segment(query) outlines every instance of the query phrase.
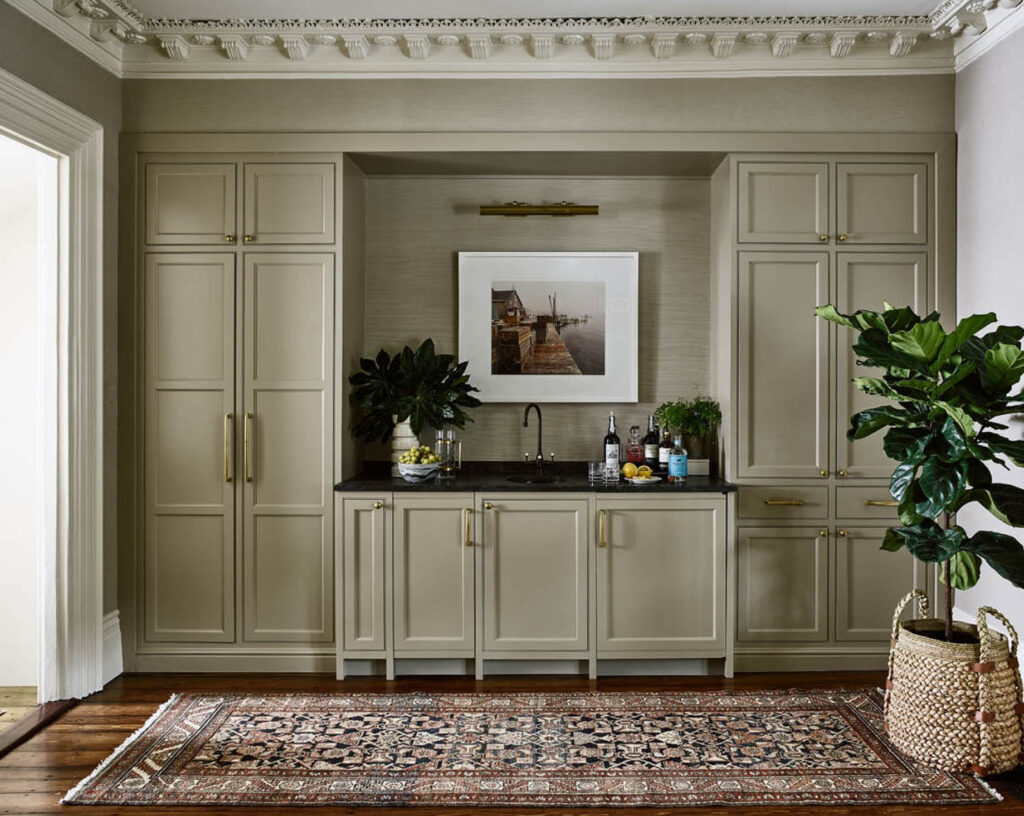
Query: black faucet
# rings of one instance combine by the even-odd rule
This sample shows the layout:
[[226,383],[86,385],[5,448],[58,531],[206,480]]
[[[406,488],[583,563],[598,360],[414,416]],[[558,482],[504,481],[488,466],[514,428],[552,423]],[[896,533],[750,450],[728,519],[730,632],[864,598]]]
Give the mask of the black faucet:
[[538,429],[537,440],[537,451],[535,459],[535,470],[537,476],[543,476],[544,465],[542,441],[542,416],[540,407],[535,403],[529,403],[524,410],[523,427],[528,427],[529,413],[531,408],[535,409],[537,414],[537,425]]

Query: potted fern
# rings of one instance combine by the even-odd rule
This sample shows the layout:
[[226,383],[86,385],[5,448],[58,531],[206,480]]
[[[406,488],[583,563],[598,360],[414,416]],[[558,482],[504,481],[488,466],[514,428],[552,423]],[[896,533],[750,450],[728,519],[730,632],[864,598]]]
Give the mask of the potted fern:
[[659,425],[683,436],[684,445],[690,457],[702,459],[709,457],[713,439],[722,419],[721,408],[717,401],[707,396],[699,396],[689,399],[682,399],[662,403],[655,412],[655,418]]
[[[900,524],[887,530],[882,547],[888,551],[908,550],[917,560],[938,565],[945,595],[945,620],[917,620],[894,626],[886,720],[894,742],[909,754],[943,769],[1006,770],[1017,765],[1021,733],[1020,715],[1012,708],[1020,701],[1020,676],[1015,666],[1016,635],[1010,622],[986,606],[979,610],[977,627],[952,621],[953,590],[975,586],[983,562],[1016,587],[1024,587],[1024,548],[1016,538],[1004,532],[981,530],[970,533],[954,521],[958,510],[977,503],[1008,527],[1024,527],[1024,489],[994,481],[992,466],[1024,465],[1024,441],[1007,437],[1007,416],[1024,412],[1024,393],[1018,387],[1024,372],[1023,327],[997,326],[995,313],[977,314],[962,319],[951,333],[944,330],[937,312],[922,318],[911,309],[886,306],[883,312],[863,310],[847,316],[831,305],[816,308],[816,315],[859,333],[852,347],[860,364],[877,373],[853,379],[857,388],[885,402],[853,415],[847,437],[856,441],[884,430],[883,451],[895,462],[889,493],[897,501]],[[1011,633],[1010,641],[988,632],[986,615],[1001,619]],[[949,708],[966,707],[950,719]]]

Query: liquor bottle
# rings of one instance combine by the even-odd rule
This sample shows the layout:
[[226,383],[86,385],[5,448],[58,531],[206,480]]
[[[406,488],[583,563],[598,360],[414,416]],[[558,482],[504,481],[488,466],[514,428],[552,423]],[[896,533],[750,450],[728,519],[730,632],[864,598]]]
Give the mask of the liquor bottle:
[[639,466],[644,463],[644,446],[640,432],[640,426],[634,425],[630,427],[627,448],[627,461]]
[[614,412],[610,412],[608,428],[608,432],[604,439],[604,460],[607,467],[613,467],[617,470],[620,464],[620,450],[621,452],[620,440],[616,432],[616,425]]
[[669,455],[673,445],[667,427],[663,432],[663,437],[659,447],[659,459],[658,472],[663,475],[668,475]]
[[644,464],[650,468],[654,472],[659,469],[659,438],[655,424],[654,415],[649,415],[648,422],[648,431],[643,440],[644,455],[643,456]]
[[688,469],[688,457],[687,452],[683,446],[681,435],[676,435],[673,446],[669,454],[669,470],[668,481],[671,483],[680,483],[686,480]]

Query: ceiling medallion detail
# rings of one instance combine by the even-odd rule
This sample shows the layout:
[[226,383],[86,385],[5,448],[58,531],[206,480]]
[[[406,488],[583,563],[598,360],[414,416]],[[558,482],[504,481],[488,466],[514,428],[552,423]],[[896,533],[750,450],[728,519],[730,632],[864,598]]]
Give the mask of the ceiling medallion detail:
[[298,64],[315,65],[316,74],[388,75],[544,75],[659,75],[746,72],[824,72],[879,73],[951,71],[963,54],[993,28],[1009,31],[1008,18],[1024,17],[1024,0],[943,0],[928,16],[821,16],[432,19],[361,20],[357,19],[243,19],[203,20],[147,18],[127,0],[12,0],[16,6],[34,2],[52,8],[77,30],[86,33],[120,61],[123,76],[301,74]]

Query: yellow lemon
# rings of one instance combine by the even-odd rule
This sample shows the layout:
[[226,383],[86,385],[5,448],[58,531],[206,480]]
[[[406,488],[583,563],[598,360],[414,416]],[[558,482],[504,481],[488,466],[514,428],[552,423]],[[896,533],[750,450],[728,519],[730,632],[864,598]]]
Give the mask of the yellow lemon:
[[637,477],[644,479],[650,478],[652,475],[652,469],[644,464],[637,469]]
[[622,474],[627,478],[635,478],[637,474],[638,470],[636,465],[628,461],[622,468]]

